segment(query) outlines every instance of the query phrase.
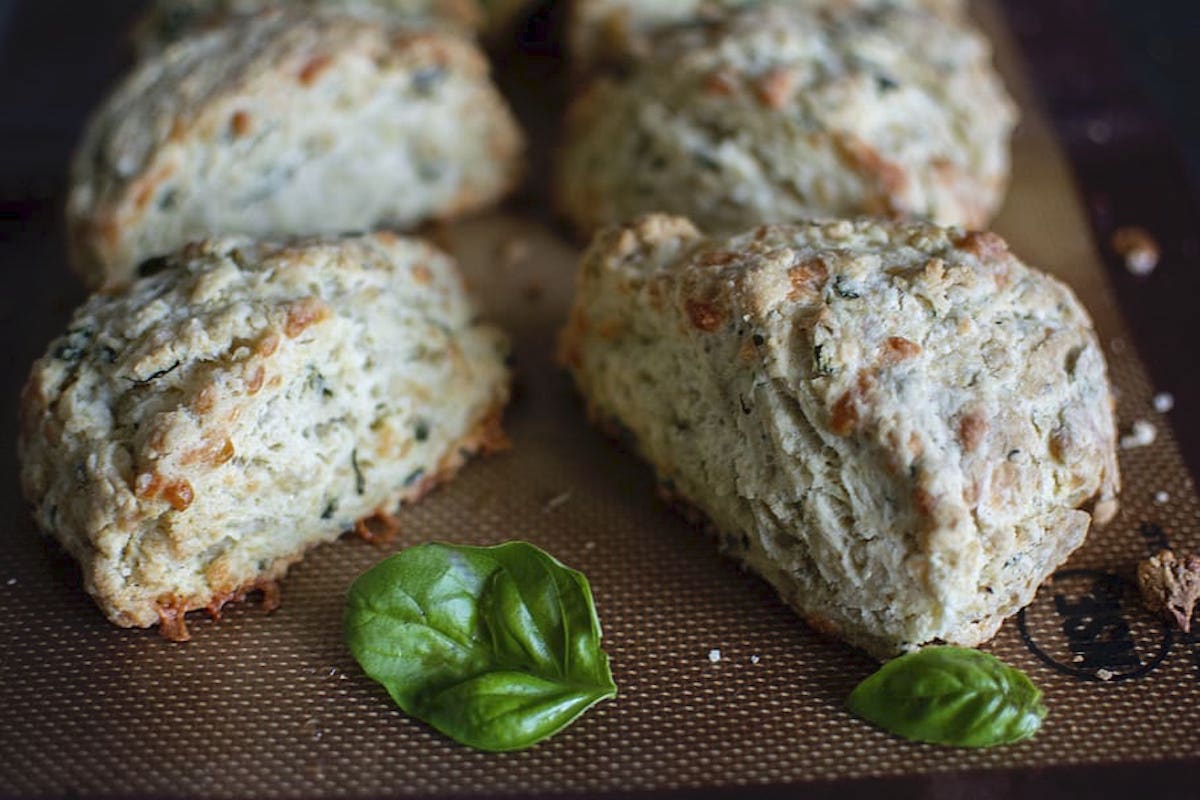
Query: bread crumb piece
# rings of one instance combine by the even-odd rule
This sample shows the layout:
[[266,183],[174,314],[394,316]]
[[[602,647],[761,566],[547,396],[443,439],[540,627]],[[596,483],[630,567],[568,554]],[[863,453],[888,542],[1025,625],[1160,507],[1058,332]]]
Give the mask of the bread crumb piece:
[[1143,228],[1135,226],[1128,226],[1117,229],[1112,235],[1111,244],[1114,251],[1123,258],[1126,268],[1131,274],[1143,277],[1152,273],[1158,265],[1160,257],[1160,249],[1158,243],[1148,231]]
[[501,243],[497,251],[497,256],[502,267],[511,268],[519,265],[527,260],[531,249],[527,240],[518,236],[514,236]]
[[1163,505],[1170,501],[1170,496],[1168,492],[1160,490],[1155,493],[1154,500],[1156,504]]
[[1095,673],[1096,677],[1103,681],[1109,681],[1114,677],[1114,673],[1108,669],[1100,668]]
[[1160,392],[1153,397],[1153,406],[1155,411],[1161,414],[1165,414],[1173,410],[1175,403],[1173,395],[1167,392]]
[[1191,616],[1200,597],[1200,556],[1190,553],[1179,559],[1170,549],[1164,549],[1154,556],[1139,563],[1137,568],[1138,580],[1144,603],[1149,610],[1177,624],[1185,633],[1190,632]]
[[750,658],[751,664],[757,664],[761,662],[761,658],[758,654],[753,654]]
[[544,504],[542,509],[543,513],[549,514],[559,507],[568,502],[571,498],[571,492],[563,492],[552,497]]
[[1139,419],[1133,422],[1130,432],[1120,437],[1120,445],[1121,449],[1131,449],[1151,445],[1157,439],[1157,431],[1154,425],[1147,421]]
[[7,586],[13,586],[17,584],[17,578],[13,577],[7,580],[6,583]]
[[720,649],[713,649],[709,651],[708,656],[709,661],[713,663],[718,663],[722,657]]
[[589,551],[594,549],[596,547],[596,543],[593,541],[589,541],[585,543],[584,548]]

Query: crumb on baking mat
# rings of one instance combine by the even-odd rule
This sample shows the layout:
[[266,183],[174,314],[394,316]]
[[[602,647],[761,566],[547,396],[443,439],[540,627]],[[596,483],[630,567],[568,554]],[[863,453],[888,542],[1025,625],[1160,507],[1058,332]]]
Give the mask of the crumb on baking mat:
[[1186,633],[1190,631],[1192,613],[1200,596],[1200,555],[1187,554],[1180,558],[1172,550],[1164,549],[1154,556],[1140,562],[1137,569],[1138,581],[1146,607],[1151,611],[1174,623]]

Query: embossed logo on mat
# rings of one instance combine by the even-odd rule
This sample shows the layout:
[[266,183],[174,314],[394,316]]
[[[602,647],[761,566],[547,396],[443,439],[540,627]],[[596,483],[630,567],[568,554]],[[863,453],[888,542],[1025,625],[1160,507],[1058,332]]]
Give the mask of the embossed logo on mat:
[[1069,569],[1057,572],[1031,605],[1019,613],[1017,620],[1022,639],[1036,656],[1057,671],[1083,679],[1099,681],[1122,681],[1143,677],[1160,665],[1170,651],[1174,638],[1172,632],[1142,608],[1137,586],[1121,575],[1086,569]]

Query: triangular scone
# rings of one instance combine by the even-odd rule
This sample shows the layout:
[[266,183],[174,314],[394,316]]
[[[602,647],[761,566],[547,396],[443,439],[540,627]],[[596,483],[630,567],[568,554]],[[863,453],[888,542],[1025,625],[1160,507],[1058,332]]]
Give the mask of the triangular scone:
[[[773,2],[780,5],[792,5],[818,10],[828,17],[844,15],[851,9],[885,10],[885,5],[897,5],[896,0],[571,0],[566,34],[575,68],[579,73],[587,73],[599,67],[621,67],[652,54],[658,37],[675,29],[718,20],[740,10]],[[898,5],[920,6],[957,20],[965,16],[965,0],[903,0]]]
[[39,524],[82,564],[86,587],[113,622],[127,627],[163,623],[164,634],[184,639],[183,613],[220,604],[277,579],[310,548],[376,516],[385,524],[398,502],[415,498],[454,473],[470,454],[503,444],[498,421],[508,396],[507,343],[500,331],[479,322],[454,261],[421,241],[382,233],[360,238],[273,245],[221,239],[190,246],[122,295],[95,295],[74,315],[69,329],[34,366],[23,396],[19,446],[24,491]]
[[396,27],[335,14],[276,12],[187,39],[142,62],[114,91],[92,118],[73,164],[68,216],[72,263],[90,286],[114,287],[130,281],[138,264],[204,236],[243,235],[263,238],[350,233],[384,226],[405,227],[470,211],[494,202],[513,187],[521,174],[523,137],[504,100],[489,79],[488,61],[470,39],[447,32],[415,27]]
[[1065,285],[1019,262],[996,235],[927,226],[858,221],[769,226],[729,239],[707,239],[682,217],[651,216],[601,234],[583,259],[575,304],[562,340],[562,354],[597,421],[627,431],[672,494],[706,514],[730,550],[773,583],[788,602],[815,625],[881,656],[939,641],[971,646],[991,638],[1003,619],[1030,601],[1038,585],[1083,541],[1093,516],[1103,522],[1115,512],[1118,484],[1113,407],[1104,360],[1087,313]]
[[992,64],[988,40],[966,22],[914,2],[811,2],[754,4],[738,12],[721,14],[712,23],[673,29],[655,39],[649,53],[626,73],[594,80],[571,104],[554,182],[558,210],[584,234],[649,212],[687,215],[709,232],[733,234],[762,223],[861,215],[919,218],[968,227],[986,227],[1003,198],[1009,175],[1009,138],[1016,119],[1015,108]]
[[[153,0],[134,29],[134,42],[140,55],[149,56],[182,39],[224,26],[244,24],[250,16],[281,5],[279,0]],[[426,21],[472,33],[483,24],[483,15],[476,0],[287,0],[290,6],[306,10],[330,10],[371,20],[401,24]]]

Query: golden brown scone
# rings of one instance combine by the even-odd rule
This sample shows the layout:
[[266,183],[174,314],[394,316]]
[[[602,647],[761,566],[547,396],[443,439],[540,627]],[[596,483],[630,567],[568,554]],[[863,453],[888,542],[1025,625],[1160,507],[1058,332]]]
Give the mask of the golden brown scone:
[[166,635],[185,639],[184,612],[210,608],[280,578],[307,550],[357,525],[367,534],[369,517],[385,521],[400,501],[412,500],[454,473],[468,455],[502,443],[497,421],[509,395],[505,337],[479,321],[452,259],[419,240],[381,233],[370,236],[273,245],[228,238],[191,245],[121,295],[94,295],[73,317],[69,329],[34,366],[23,395],[19,449],[23,487],[39,525],[81,563],[86,588],[114,624],[146,627],[162,622]]
[[278,12],[188,39],[139,64],[94,115],[74,161],[68,207],[73,264],[90,286],[115,286],[129,281],[140,261],[176,249],[192,239],[221,235],[276,237],[357,232],[382,226],[406,228],[429,219],[452,217],[493,203],[514,187],[521,174],[523,137],[513,117],[489,78],[487,62],[473,41],[450,33],[412,27],[396,28],[344,16]]
[[1004,619],[1032,600],[1038,585],[1082,543],[1092,520],[1112,517],[1119,483],[1112,399],[1103,356],[1086,312],[1065,285],[1022,264],[996,235],[926,225],[855,221],[766,226],[732,238],[707,238],[683,217],[651,216],[601,233],[582,260],[576,299],[562,341],[562,354],[596,421],[627,432],[673,496],[700,510],[721,534],[725,547],[772,583],[806,619],[877,655],[886,656],[936,641],[975,646],[991,637]]
[[1016,111],[991,63],[989,43],[964,20],[909,4],[854,5],[834,16],[800,3],[752,7],[657,38],[653,51],[624,74],[597,79],[571,106],[556,178],[556,197],[561,213],[585,234],[645,213],[666,212],[687,215],[708,231],[732,233],[763,223],[862,215],[924,218],[943,224],[985,227],[1002,200],[1009,176],[1009,139]]

